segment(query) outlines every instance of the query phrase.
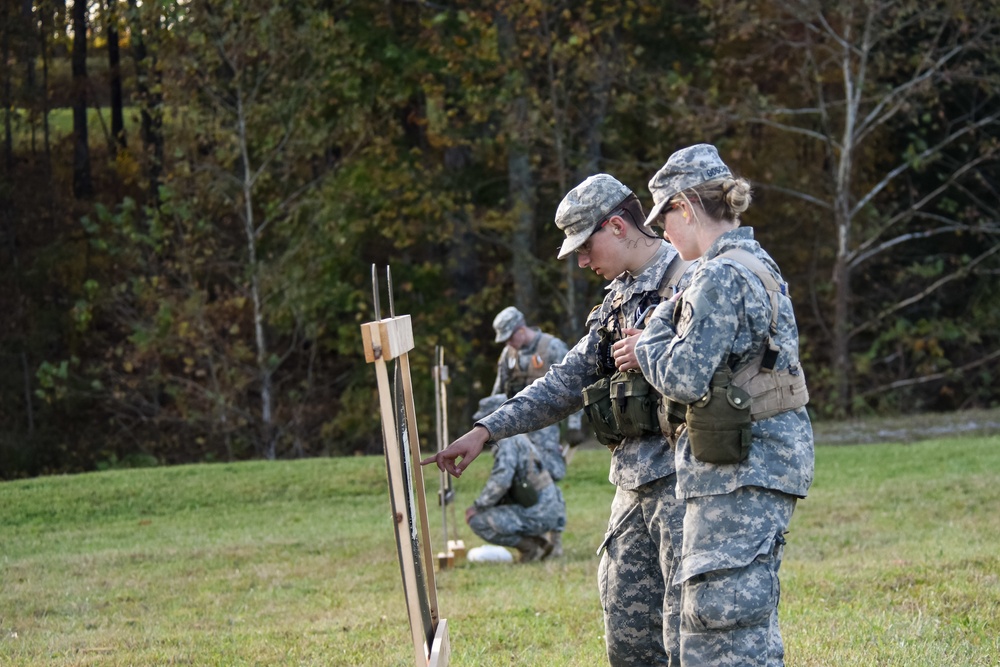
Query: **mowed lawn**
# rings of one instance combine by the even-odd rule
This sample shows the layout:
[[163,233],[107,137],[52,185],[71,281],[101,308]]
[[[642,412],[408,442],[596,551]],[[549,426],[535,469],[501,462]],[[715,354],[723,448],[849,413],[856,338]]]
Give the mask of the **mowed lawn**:
[[[414,663],[390,518],[384,461],[376,456],[126,470],[0,483],[0,666],[220,665],[410,665]],[[1000,436],[970,436],[913,443],[818,447],[816,485],[795,512],[782,573],[781,616],[789,666],[995,666],[1000,657]],[[607,481],[608,453],[602,449],[579,449],[562,484],[570,514],[563,559],[527,565],[466,564],[437,574],[440,611],[449,624],[453,666],[605,664],[595,550],[603,536],[613,488]],[[457,481],[456,519],[478,492],[490,467],[488,454]],[[436,470],[426,470],[431,530],[436,551],[444,540]],[[481,543],[462,522],[457,534],[470,548]]]

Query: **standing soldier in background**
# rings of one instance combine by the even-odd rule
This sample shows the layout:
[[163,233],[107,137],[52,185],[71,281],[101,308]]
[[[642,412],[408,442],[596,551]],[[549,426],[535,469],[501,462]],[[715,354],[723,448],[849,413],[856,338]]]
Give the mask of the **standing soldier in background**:
[[[499,442],[493,450],[495,459],[490,475],[482,491],[473,504],[466,511],[466,521],[472,531],[487,542],[515,548],[520,552],[520,563],[531,562],[544,559],[552,553],[553,545],[544,535],[550,532],[557,534],[563,530],[565,523],[565,504],[561,493],[542,463],[534,445],[527,436],[518,434]],[[473,419],[480,419],[490,414],[507,399],[504,394],[494,394],[481,400]]]
[[[505,344],[498,361],[497,376],[491,393],[513,396],[545,374],[551,366],[562,361],[568,351],[566,344],[555,336],[542,332],[537,327],[528,327],[524,316],[516,307],[510,306],[500,312],[494,319],[493,324],[496,334],[496,342]],[[553,424],[527,434],[535,446],[546,469],[556,483],[564,478],[566,473],[566,461],[560,441],[560,429],[558,424]],[[583,441],[582,412],[578,411],[569,416],[566,421],[567,428],[566,439],[572,448]],[[557,557],[563,554],[561,531],[554,531],[550,537],[553,545],[552,555]]]
[[587,332],[560,363],[488,416],[476,421],[473,429],[421,464],[436,463],[440,469],[459,477],[487,444],[556,423],[585,406],[599,440],[612,450],[609,479],[616,487],[598,573],[600,598],[604,614],[607,654],[611,666],[679,665],[680,589],[671,583],[679,561],[685,506],[676,496],[674,452],[660,425],[659,398],[639,372],[618,373],[610,348],[630,332],[640,330],[655,306],[686,284],[688,266],[671,245],[642,227],[646,216],[632,191],[609,174],[596,174],[566,193],[556,212],[555,224],[566,235],[558,258],[576,255],[578,264],[612,281],[604,300],[587,318]]

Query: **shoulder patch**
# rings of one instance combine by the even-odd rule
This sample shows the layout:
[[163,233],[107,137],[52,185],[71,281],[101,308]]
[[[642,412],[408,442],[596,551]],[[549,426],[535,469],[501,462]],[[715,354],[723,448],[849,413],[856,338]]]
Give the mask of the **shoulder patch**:
[[692,294],[686,294],[686,298],[683,299],[684,304],[678,324],[678,330],[687,329],[692,321],[706,316],[714,310],[718,299],[718,289],[713,285]]

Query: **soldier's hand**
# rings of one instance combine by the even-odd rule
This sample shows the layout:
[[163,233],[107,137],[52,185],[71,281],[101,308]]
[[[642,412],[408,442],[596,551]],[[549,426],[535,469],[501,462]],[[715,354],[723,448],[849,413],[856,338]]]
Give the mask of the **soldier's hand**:
[[622,333],[627,337],[613,344],[612,353],[618,371],[639,370],[639,365],[634,350],[637,339],[642,330],[631,328],[625,328]]
[[478,512],[475,506],[471,506],[465,510],[465,517],[466,523],[470,523],[469,522],[473,516],[474,517]]
[[419,463],[424,466],[434,462],[440,470],[445,471],[457,478],[481,452],[490,436],[489,432],[484,426],[475,426],[472,430],[453,442],[445,449],[430,457],[424,459]]
[[571,428],[566,430],[566,441],[572,448],[582,443],[584,439],[584,431],[579,428]]

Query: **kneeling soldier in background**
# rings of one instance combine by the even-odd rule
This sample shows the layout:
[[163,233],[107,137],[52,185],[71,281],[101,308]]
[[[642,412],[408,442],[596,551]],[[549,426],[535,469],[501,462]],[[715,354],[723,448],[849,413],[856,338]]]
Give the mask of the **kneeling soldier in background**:
[[[544,559],[550,555],[553,545],[544,535],[551,531],[562,531],[565,526],[565,505],[561,492],[545,469],[531,440],[524,434],[501,440],[493,449],[495,460],[489,477],[484,488],[472,506],[466,510],[466,521],[474,533],[487,542],[518,549],[521,563]],[[480,400],[479,409],[473,418],[479,420],[491,413],[507,399],[505,394],[496,394]]]

